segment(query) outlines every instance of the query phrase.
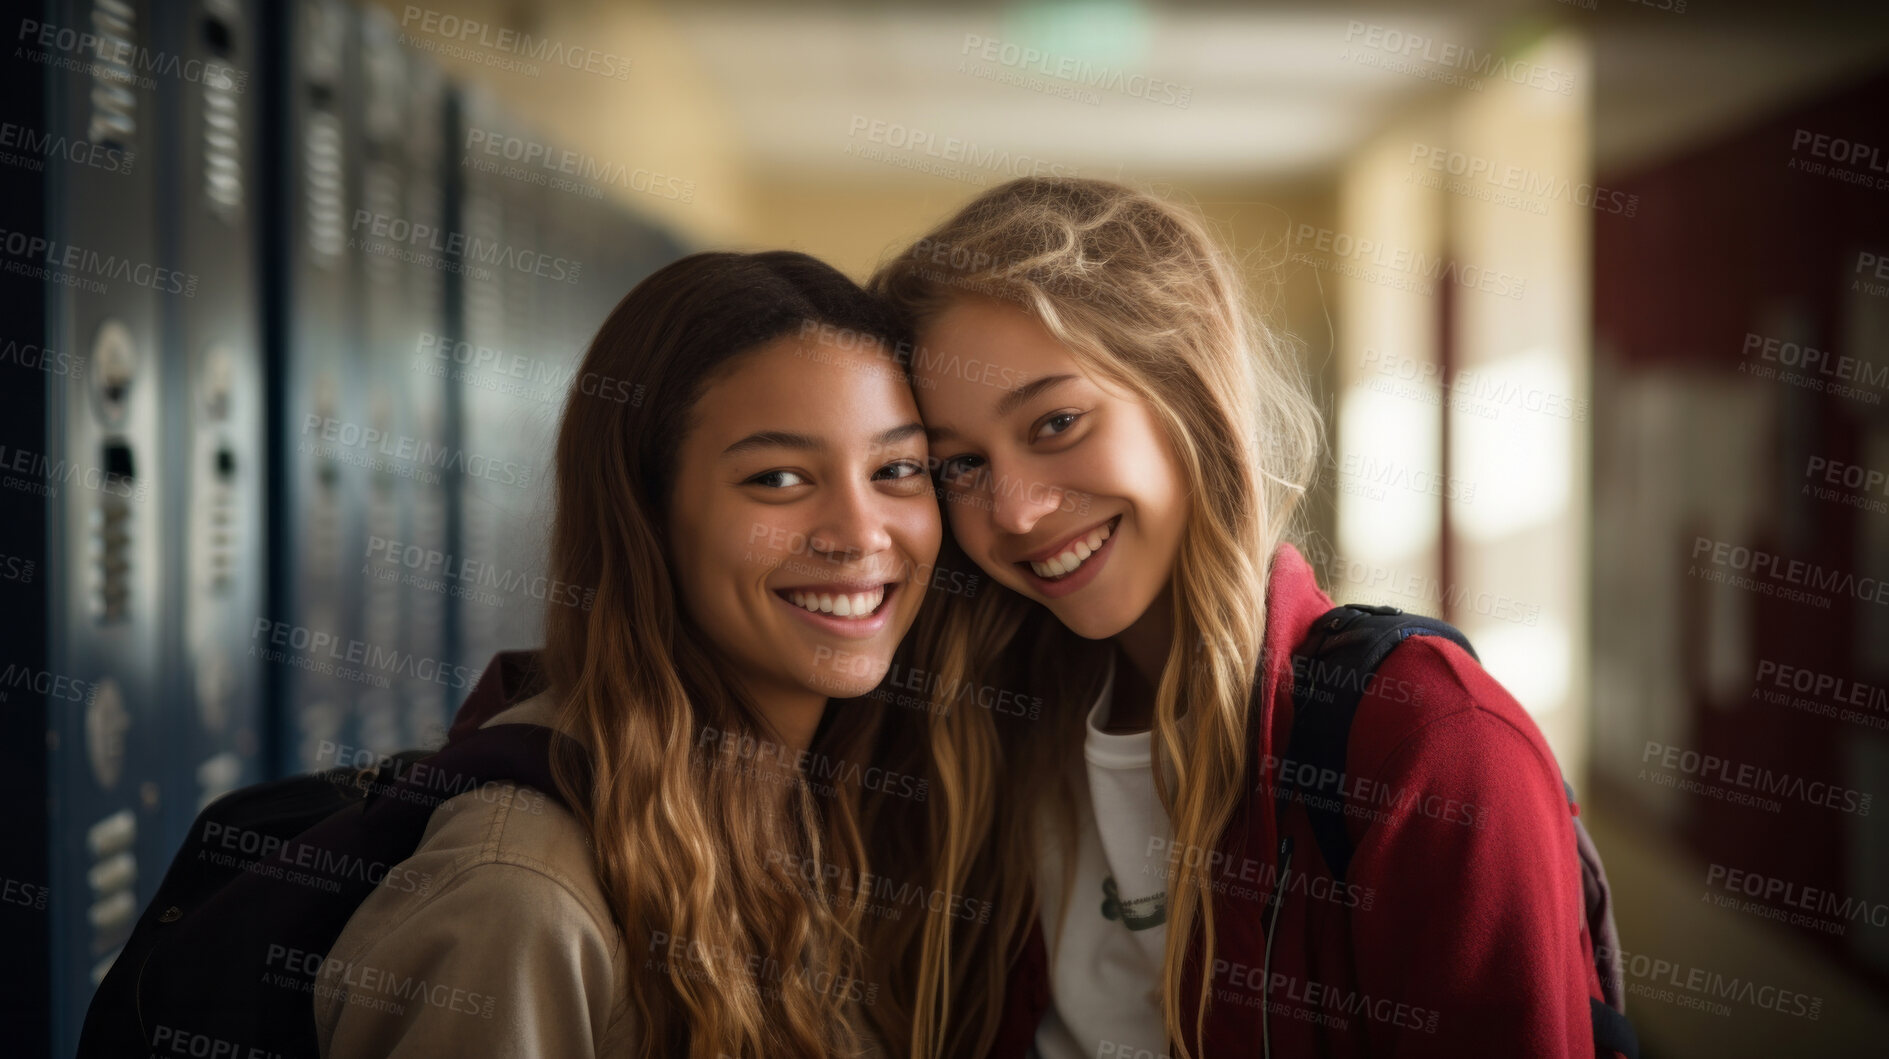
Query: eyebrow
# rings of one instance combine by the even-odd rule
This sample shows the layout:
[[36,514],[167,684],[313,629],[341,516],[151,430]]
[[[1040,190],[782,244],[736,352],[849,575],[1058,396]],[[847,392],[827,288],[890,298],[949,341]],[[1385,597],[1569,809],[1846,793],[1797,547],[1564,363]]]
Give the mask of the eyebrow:
[[1056,386],[1075,379],[1075,375],[1068,373],[1045,376],[1024,384],[1009,392],[995,406],[995,418],[1002,418],[1010,414],[1027,401]]
[[[1077,375],[1065,373],[1044,376],[1021,385],[1009,391],[997,403],[994,409],[993,418],[1002,419],[1033,398],[1063,383],[1076,379]],[[927,428],[928,437],[934,440],[957,435],[955,431],[947,426],[940,425]]]
[[[826,439],[818,436],[779,430],[764,430],[747,435],[725,448],[720,455],[724,458],[763,448],[785,448],[806,451],[820,450],[827,447]],[[913,421],[885,430],[870,440],[874,446],[889,445],[924,433],[925,429],[921,423]]]

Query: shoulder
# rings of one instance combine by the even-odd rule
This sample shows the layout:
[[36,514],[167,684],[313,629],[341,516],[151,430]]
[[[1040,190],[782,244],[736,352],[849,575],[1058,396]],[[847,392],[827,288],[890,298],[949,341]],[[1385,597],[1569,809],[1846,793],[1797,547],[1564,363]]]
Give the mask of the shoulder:
[[1433,636],[1412,636],[1392,650],[1381,664],[1367,694],[1362,699],[1352,730],[1350,756],[1367,773],[1450,771],[1465,775],[1498,773],[1512,780],[1523,774],[1553,789],[1556,798],[1564,800],[1559,769],[1544,736],[1524,707],[1469,653],[1451,641]]
[[[413,858],[452,877],[476,873],[474,869],[506,866],[538,874],[594,914],[601,925],[610,923],[606,901],[596,875],[594,848],[581,821],[557,798],[528,785],[500,781],[451,797],[434,811]],[[531,724],[555,728],[555,706],[549,693],[538,694],[509,706],[483,722],[481,728],[507,724]],[[520,876],[517,871],[481,871],[471,885],[491,886],[491,879]]]
[[576,906],[595,929],[604,930],[612,921],[596,869],[590,838],[577,818],[557,800],[532,787],[509,783],[493,783],[452,797],[433,812],[419,847],[401,866],[429,894],[448,888],[487,891],[505,907],[506,891],[517,890]]
[[[414,852],[398,864],[387,868],[381,882],[355,910],[333,948],[335,952],[368,945],[392,931],[421,929],[423,924],[445,918],[447,909],[470,908],[489,931],[517,941],[530,934],[578,932],[588,941],[608,945],[618,933],[597,873],[591,841],[580,821],[559,800],[529,785],[498,781],[456,794],[433,810]],[[549,697],[540,695],[520,702],[489,719],[481,727],[508,723],[551,724]]]
[[[383,880],[355,910],[323,960],[323,980],[315,991],[314,1011],[324,1053],[393,1054],[397,1040],[480,1041],[473,1054],[589,1054],[602,1041],[616,1039],[630,1025],[619,1002],[628,987],[629,969],[623,938],[608,910],[583,830],[574,816],[541,791],[514,784],[492,784],[452,797],[433,813],[423,840],[410,857],[386,871]],[[449,983],[453,996],[470,996],[483,1018],[468,1022],[429,1001],[384,1008],[373,989],[383,982]]]

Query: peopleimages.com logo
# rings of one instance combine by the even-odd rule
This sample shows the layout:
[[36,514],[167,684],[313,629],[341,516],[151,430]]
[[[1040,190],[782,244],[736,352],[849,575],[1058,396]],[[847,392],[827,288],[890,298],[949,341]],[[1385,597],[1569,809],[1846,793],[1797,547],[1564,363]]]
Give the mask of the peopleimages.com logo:
[[478,48],[500,55],[530,61],[511,64],[485,63],[490,65],[511,67],[535,77],[538,71],[531,63],[545,63],[616,80],[627,79],[631,64],[628,58],[581,45],[572,45],[444,12],[405,5],[400,23],[404,41],[434,52],[440,49],[431,43],[407,37],[407,33],[420,32],[461,48]]

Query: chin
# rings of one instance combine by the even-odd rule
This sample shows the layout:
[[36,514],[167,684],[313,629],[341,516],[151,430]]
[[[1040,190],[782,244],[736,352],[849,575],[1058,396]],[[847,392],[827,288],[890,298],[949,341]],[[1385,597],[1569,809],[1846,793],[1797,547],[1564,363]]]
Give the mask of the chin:
[[1115,636],[1127,628],[1129,622],[1116,620],[1112,616],[1100,615],[1079,606],[1071,606],[1065,608],[1052,608],[1052,612],[1064,626],[1077,635],[1087,640],[1104,640]]
[[809,689],[832,698],[851,698],[863,695],[877,687],[890,667],[890,656],[853,654],[816,660],[812,668],[812,677],[805,684]]
[[878,686],[879,680],[865,679],[850,675],[827,677],[821,674],[808,688],[829,698],[838,699],[856,698],[865,695]]

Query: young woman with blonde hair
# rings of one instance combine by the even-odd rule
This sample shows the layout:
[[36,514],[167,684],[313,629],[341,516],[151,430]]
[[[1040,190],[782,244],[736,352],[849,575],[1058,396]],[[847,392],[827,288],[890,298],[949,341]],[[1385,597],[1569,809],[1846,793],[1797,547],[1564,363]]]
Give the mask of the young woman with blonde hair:
[[[1599,987],[1582,924],[1581,876],[1559,770],[1528,714],[1459,646],[1428,636],[1404,641],[1380,667],[1352,726],[1345,791],[1380,809],[1347,820],[1355,852],[1343,881],[1323,863],[1303,810],[1274,800],[1293,715],[1291,655],[1331,604],[1287,534],[1319,460],[1321,422],[1288,349],[1247,313],[1243,278],[1194,214],[1112,182],[1027,177],[990,190],[884,265],[869,285],[901,307],[918,338],[911,365],[949,529],[940,566],[977,565],[996,585],[929,603],[915,630],[913,666],[932,700],[936,886],[995,902],[988,924],[934,918],[906,928],[916,950],[914,1049],[920,1055],[1083,1057],[1306,1055],[1592,1055],[1588,1003]],[[983,706],[1008,697],[1043,702],[1037,717]]]

